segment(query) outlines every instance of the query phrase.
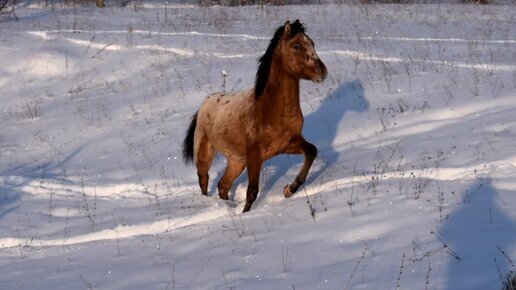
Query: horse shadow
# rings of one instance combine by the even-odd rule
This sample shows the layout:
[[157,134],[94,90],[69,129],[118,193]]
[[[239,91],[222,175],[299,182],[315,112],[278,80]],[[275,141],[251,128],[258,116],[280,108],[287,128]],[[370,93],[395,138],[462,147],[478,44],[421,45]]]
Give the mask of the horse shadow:
[[[339,132],[339,125],[347,112],[365,112],[369,107],[369,103],[364,95],[364,88],[359,80],[355,80],[350,82],[344,83],[334,90],[324,99],[316,110],[305,117],[303,130],[302,132],[305,139],[316,146],[319,152],[315,163],[308,175],[305,185],[309,184],[319,178],[324,171],[332,167],[342,154],[333,148],[333,143]],[[256,202],[259,204],[273,188],[278,181],[296,164],[303,163],[303,155],[279,155],[264,164],[271,168],[271,173],[268,179],[262,188]],[[316,164],[322,161],[322,166]],[[290,182],[294,180],[289,180],[285,182]]]
[[82,151],[82,147],[75,149],[75,150],[57,162],[47,161],[40,163],[35,162],[28,165],[23,165],[0,172],[0,176],[4,177],[3,181],[0,184],[0,218],[4,217],[10,213],[16,210],[17,206],[25,187],[32,181],[37,180],[48,180],[66,182],[64,170],[65,165]]
[[439,230],[449,249],[453,250],[457,257],[450,255],[447,272],[447,289],[501,289],[494,285],[500,285],[500,273],[503,277],[511,268],[510,263],[504,253],[515,247],[516,239],[514,232],[516,225],[513,220],[504,213],[502,206],[504,202],[490,180],[484,178],[478,180],[466,191],[463,205],[449,216],[446,222]]

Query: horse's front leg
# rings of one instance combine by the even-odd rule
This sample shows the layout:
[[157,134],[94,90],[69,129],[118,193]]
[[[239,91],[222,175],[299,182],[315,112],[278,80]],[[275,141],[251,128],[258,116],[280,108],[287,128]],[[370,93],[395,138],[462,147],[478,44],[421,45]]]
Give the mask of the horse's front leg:
[[294,194],[298,189],[306,180],[307,175],[310,169],[312,164],[317,156],[318,151],[316,147],[312,144],[308,142],[300,135],[298,135],[291,140],[284,153],[291,154],[304,154],[305,157],[303,165],[300,171],[295,179],[292,183],[288,184],[284,187],[284,195],[287,199]]
[[259,146],[251,146],[247,148],[247,160],[248,180],[248,184],[246,196],[246,203],[243,212],[246,212],[250,210],[253,203],[256,199],[259,189],[259,180],[262,162],[263,162],[260,153]]

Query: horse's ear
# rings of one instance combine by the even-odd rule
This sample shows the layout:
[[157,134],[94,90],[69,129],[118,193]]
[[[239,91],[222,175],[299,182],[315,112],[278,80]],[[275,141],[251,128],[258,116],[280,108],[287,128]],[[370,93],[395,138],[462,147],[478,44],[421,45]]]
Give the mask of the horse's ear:
[[284,31],[283,35],[287,37],[289,37],[291,33],[291,26],[290,21],[287,20],[285,24],[284,25]]

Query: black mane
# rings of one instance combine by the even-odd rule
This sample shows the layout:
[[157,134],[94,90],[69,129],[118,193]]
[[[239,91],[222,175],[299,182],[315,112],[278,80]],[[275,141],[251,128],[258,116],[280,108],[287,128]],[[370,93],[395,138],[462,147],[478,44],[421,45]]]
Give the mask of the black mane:
[[[264,55],[259,59],[258,64],[258,70],[256,74],[255,93],[255,99],[258,99],[263,93],[269,76],[272,60],[273,54],[283,34],[284,30],[284,26],[277,27],[277,29]],[[293,37],[299,33],[304,33],[305,29],[304,25],[297,20],[291,24],[291,30],[289,38]]]

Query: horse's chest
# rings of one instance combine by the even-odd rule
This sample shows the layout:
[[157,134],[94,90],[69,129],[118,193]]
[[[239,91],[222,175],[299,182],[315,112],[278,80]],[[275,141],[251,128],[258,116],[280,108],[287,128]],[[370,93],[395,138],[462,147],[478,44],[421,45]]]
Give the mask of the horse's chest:
[[302,126],[302,120],[297,122],[293,121],[287,124],[283,124],[283,126],[276,126],[270,125],[262,127],[258,138],[261,145],[262,153],[263,158],[267,159],[282,152],[288,145],[294,137],[300,134]]

